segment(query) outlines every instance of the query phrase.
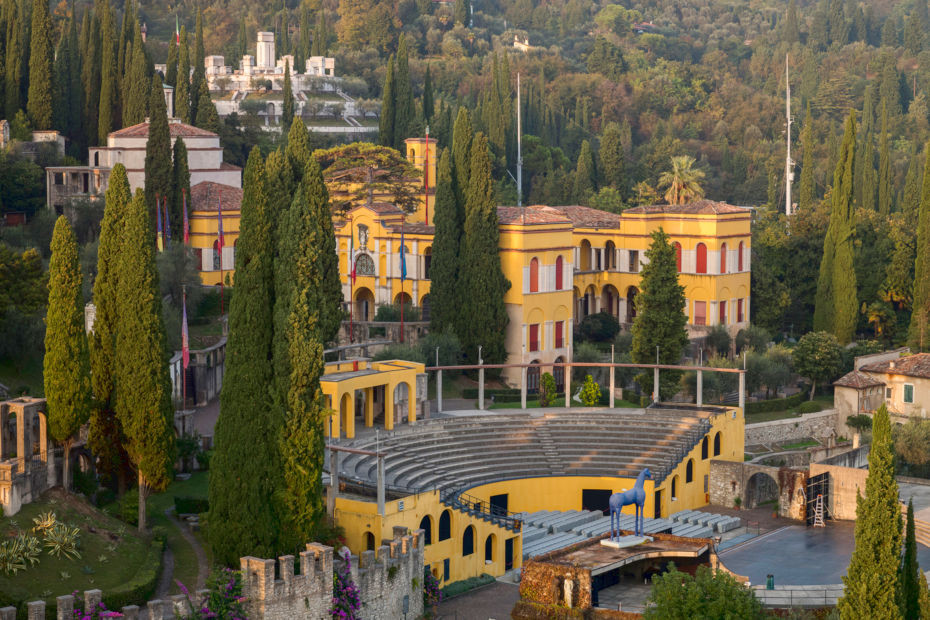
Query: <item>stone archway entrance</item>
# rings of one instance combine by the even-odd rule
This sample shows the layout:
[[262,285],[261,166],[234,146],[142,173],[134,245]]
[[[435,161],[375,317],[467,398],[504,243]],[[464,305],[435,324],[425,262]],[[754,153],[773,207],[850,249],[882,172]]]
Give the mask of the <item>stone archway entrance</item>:
[[354,308],[355,320],[360,321],[370,321],[373,319],[374,305],[374,296],[371,290],[365,287],[361,287],[355,291],[355,306]]
[[777,482],[768,473],[762,472],[757,472],[748,479],[746,486],[746,508],[754,508],[767,503],[777,503],[779,498],[779,488]]

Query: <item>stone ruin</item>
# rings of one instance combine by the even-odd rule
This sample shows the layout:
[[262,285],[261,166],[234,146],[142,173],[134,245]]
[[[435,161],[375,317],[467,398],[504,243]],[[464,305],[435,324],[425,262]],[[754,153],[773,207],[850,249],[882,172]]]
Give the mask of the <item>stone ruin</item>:
[[60,484],[60,450],[56,448],[47,431],[46,400],[41,398],[21,397],[0,403],[0,501],[5,515],[10,516],[16,514],[23,504],[28,504],[50,488]]

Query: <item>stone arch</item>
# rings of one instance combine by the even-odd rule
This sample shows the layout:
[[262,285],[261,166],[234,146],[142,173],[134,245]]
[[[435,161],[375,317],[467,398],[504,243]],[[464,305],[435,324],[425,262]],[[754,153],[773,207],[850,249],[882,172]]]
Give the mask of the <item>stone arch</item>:
[[446,540],[451,538],[451,519],[452,521],[451,510],[447,509],[441,513],[439,520],[437,536],[437,540],[440,541]]
[[369,550],[371,551],[375,550],[375,535],[371,532],[365,532],[364,536],[365,542],[365,550]]
[[421,520],[418,528],[424,530],[424,544],[428,545],[432,544],[432,536],[433,526],[432,528],[433,520],[431,515],[425,515]]
[[431,246],[424,248],[423,253],[424,279],[430,280],[432,252]]
[[605,258],[603,266],[604,270],[611,270],[617,268],[617,260],[616,247],[613,241],[608,240],[605,246]]
[[779,486],[776,480],[767,473],[759,471],[753,474],[746,483],[744,505],[748,508],[754,508],[764,503],[773,502],[777,502],[779,498]]
[[412,299],[410,295],[406,292],[401,292],[396,295],[394,299],[394,304],[399,306],[402,304],[406,306],[412,306]]
[[672,478],[670,488],[670,500],[677,500],[678,496],[678,486],[679,476],[675,474]]
[[371,290],[366,287],[361,287],[356,290],[355,295],[354,312],[355,320],[362,321],[369,321],[373,319],[374,307],[374,295]]
[[611,284],[608,284],[603,287],[601,295],[601,310],[619,318],[620,300],[620,295],[616,287]]
[[685,477],[685,483],[689,483],[693,482],[694,476],[694,460],[689,458],[686,464]]

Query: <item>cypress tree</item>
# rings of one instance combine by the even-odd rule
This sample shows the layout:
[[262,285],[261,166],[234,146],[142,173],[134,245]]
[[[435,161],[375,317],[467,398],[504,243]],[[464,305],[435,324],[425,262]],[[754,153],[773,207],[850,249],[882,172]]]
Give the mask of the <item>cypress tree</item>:
[[394,112],[394,148],[402,152],[404,151],[404,140],[412,136],[414,132],[415,116],[412,87],[409,69],[408,52],[408,47],[405,35],[401,33],[399,44],[395,69]]
[[248,48],[249,44],[248,37],[244,20],[240,20],[240,24],[238,36],[238,42],[237,47],[239,60],[243,56],[248,54]]
[[470,25],[470,0],[455,0],[454,5],[454,23],[467,27]]
[[314,31],[311,52],[311,56],[326,56],[328,48],[328,34],[327,27],[323,11],[320,10],[317,23]]
[[920,159],[912,146],[905,185],[899,197],[900,212],[893,214],[891,235],[895,245],[893,254],[886,270],[885,288],[890,300],[909,308],[913,298],[914,275],[916,252],[916,235],[920,197]]
[[856,280],[853,265],[854,210],[852,205],[853,195],[855,148],[855,115],[852,111],[848,117],[840,155],[834,174],[831,217],[824,243],[823,257],[820,266],[814,316],[814,331],[831,331],[843,345],[851,340],[857,319]]
[[856,153],[856,160],[861,174],[854,183],[860,194],[859,206],[870,211],[874,211],[876,207],[877,179],[874,163],[874,143],[872,133],[867,133]]
[[80,110],[80,98],[76,99],[79,105],[75,105],[74,99],[79,94],[72,91],[72,79],[74,58],[70,44],[72,32],[74,28],[74,18],[73,13],[59,39],[54,58],[54,75],[58,77],[53,82],[54,95],[52,99],[53,113],[53,126],[64,134],[72,137],[72,142],[76,137],[76,130],[72,118],[72,111],[76,108]]
[[270,216],[264,189],[264,168],[259,149],[255,147],[250,154],[244,174],[240,229],[236,250],[236,292],[230,305],[225,379],[222,388],[220,413],[216,425],[216,447],[211,463],[210,489],[209,539],[215,558],[225,565],[232,565],[242,556],[273,557],[280,549],[280,525],[281,455],[278,445],[284,423],[282,410],[272,402],[259,416],[254,415],[256,395],[267,395],[272,384],[273,320],[272,312],[274,296],[273,265],[274,256],[273,233],[274,218]]
[[453,129],[452,145],[452,157],[453,179],[457,207],[462,221],[465,221],[466,194],[470,177],[470,157],[474,132],[469,112],[463,107],[459,108]]
[[293,192],[301,181],[307,166],[312,157],[312,150],[309,132],[305,124],[300,119],[296,119],[291,122],[287,137],[287,144],[284,152],[292,171],[293,184],[284,210],[289,207],[293,197]]
[[300,72],[300,68],[310,56],[311,48],[312,29],[311,22],[311,10],[308,2],[303,2],[300,7],[299,28],[299,37],[295,57],[296,71]]
[[574,175],[574,181],[572,194],[575,204],[586,204],[590,195],[597,190],[596,180],[597,174],[594,163],[594,158],[590,144],[587,140],[583,140],[581,146]]
[[447,147],[442,151],[439,161],[434,217],[435,231],[430,271],[430,323],[432,332],[439,333],[449,328],[454,329],[460,305],[458,298],[461,268],[460,253],[464,224],[463,215],[456,203],[453,184],[452,155]]
[[124,3],[124,9],[119,41],[117,48],[117,69],[118,75],[122,76],[128,71],[127,66],[131,61],[131,57],[127,52],[129,43],[134,40],[134,24],[138,27],[138,23],[133,14],[132,0],[126,0]]
[[843,578],[845,590],[837,605],[840,617],[846,620],[865,618],[894,620],[901,617],[897,601],[898,573],[901,548],[901,514],[898,502],[898,488],[894,475],[891,429],[887,408],[883,403],[873,417],[872,438],[865,495],[857,494],[857,516],[855,526],[855,546],[847,573]]
[[395,92],[394,59],[392,54],[388,61],[383,88],[381,112],[379,123],[379,143],[384,146],[388,146],[393,147],[395,140],[395,128],[394,124],[395,118]]
[[205,81],[205,65],[204,67],[205,56],[203,30],[203,21],[202,8],[198,8],[196,20],[195,44],[193,53],[190,60],[193,70],[191,81],[190,114],[191,119],[198,119],[198,108],[200,103],[201,83]]
[[[267,203],[267,210],[272,221],[277,222],[289,208],[298,184],[294,179],[293,170],[284,151],[280,148],[269,154],[265,164],[265,192]],[[278,228],[274,227],[274,237],[272,247],[276,248],[278,243]]]
[[908,336],[908,343],[912,351],[925,351],[930,349],[930,144],[927,145],[923,181],[917,221],[916,252],[914,274],[912,311]]
[[81,79],[84,97],[83,102],[83,145],[96,144],[98,133],[98,120],[101,68],[100,63],[99,26],[96,16],[92,18],[89,14],[89,11],[85,11],[82,22],[81,35],[81,57],[83,61],[81,72]]
[[22,29],[17,20],[8,22],[8,40],[5,55],[5,87],[4,85],[6,118],[12,119],[21,108],[20,94],[23,75],[23,52]]
[[115,51],[113,47],[114,31],[112,21],[112,14],[107,3],[101,18],[100,38],[101,58],[101,66],[99,100],[99,108],[97,118],[97,139],[99,144],[106,144],[109,133],[115,129],[114,118],[117,96],[117,80]]
[[169,44],[168,55],[166,63],[165,78],[165,83],[174,87],[177,85],[179,47],[173,39]]
[[[665,364],[678,364],[688,340],[686,328],[687,317],[683,311],[685,307],[684,287],[679,285],[676,252],[663,229],[652,233],[652,242],[645,254],[649,262],[644,265],[640,282],[640,291],[635,298],[636,315],[632,329],[633,340],[631,353],[634,363],[655,363],[657,346],[659,351],[659,362]],[[663,370],[660,374],[659,398],[668,398],[678,390],[680,373]],[[651,372],[644,372],[635,378],[646,394],[653,394],[653,376]]]
[[98,248],[97,272],[93,287],[93,299],[95,307],[95,318],[89,342],[92,387],[94,396],[94,408],[91,415],[88,444],[98,460],[97,470],[118,477],[121,493],[125,486],[124,467],[127,460],[123,446],[123,436],[120,423],[115,414],[115,341],[117,330],[117,269],[120,258],[120,247],[126,214],[131,195],[125,167],[119,163],[114,166],[109,178]]
[[610,122],[606,127],[602,136],[598,155],[600,163],[599,170],[604,185],[614,188],[623,195],[625,194],[624,161],[624,154],[621,129],[618,123]]
[[797,43],[800,39],[800,35],[796,0],[790,0],[787,10],[785,23],[783,31],[783,38],[786,43]]
[[888,119],[887,107],[885,101],[882,101],[881,110],[881,131],[879,151],[878,190],[878,210],[880,214],[887,217],[891,212],[893,196],[890,155]]
[[131,45],[131,58],[128,60],[123,99],[123,110],[122,114],[124,126],[131,126],[145,121],[150,104],[150,87],[154,87],[156,81],[161,91],[161,80],[153,80],[146,79],[146,62],[143,43],[141,37],[141,32],[137,23],[135,36]]
[[464,233],[462,248],[462,319],[459,325],[459,334],[465,358],[472,364],[478,361],[478,345],[482,346],[482,358],[489,363],[501,363],[506,359],[505,336],[508,319],[503,298],[511,284],[504,275],[500,264],[498,215],[494,200],[490,154],[487,139],[480,131],[472,140]]
[[171,396],[171,384],[166,363],[165,338],[155,257],[155,238],[144,196],[140,190],[129,204],[126,213],[117,268],[117,325],[115,355],[115,410],[125,436],[125,448],[138,477],[139,505],[138,525],[140,533],[146,529],[146,499],[151,492],[164,491],[171,480],[171,469],[176,457]]
[[323,369],[322,324],[325,320],[328,302],[322,293],[326,279],[325,264],[331,262],[321,255],[336,251],[326,243],[324,221],[330,221],[328,193],[318,164],[312,159],[284,223],[290,235],[295,235],[296,243],[288,257],[292,264],[295,279],[285,335],[291,370],[288,380],[286,425],[281,447],[284,456],[285,504],[289,534],[296,545],[314,538],[324,514],[321,478],[324,460],[324,419],[327,415],[319,382]]
[[90,367],[87,346],[87,338],[84,328],[84,307],[82,289],[82,276],[76,239],[66,217],[61,215],[56,222],[51,242],[51,256],[49,266],[49,302],[46,320],[45,351],[43,370],[49,432],[54,439],[64,446],[63,483],[66,490],[70,490],[70,453],[76,434],[89,417],[91,405]]
[[289,61],[285,60],[284,72],[284,76],[282,120],[282,127],[290,127],[294,119],[294,100],[290,72]]
[[178,56],[177,83],[175,91],[175,103],[174,108],[175,116],[184,122],[189,124],[193,121],[190,112],[190,63],[186,29],[182,27],[180,33],[181,42]]
[[428,124],[433,117],[434,113],[434,97],[432,87],[432,83],[430,71],[430,67],[428,65],[426,68],[424,80],[424,87],[422,99],[423,118],[424,124]]
[[85,142],[84,131],[84,122],[81,113],[84,108],[84,94],[82,84],[82,74],[83,64],[80,51],[76,16],[73,11],[69,24],[68,35],[68,45],[69,67],[67,73],[57,75],[65,76],[56,81],[69,81],[67,105],[71,107],[68,115],[69,121],[66,131],[68,135],[72,136],[72,148],[74,152],[82,153]]
[[813,206],[814,196],[814,147],[813,124],[810,105],[808,101],[804,123],[801,134],[802,156],[802,164],[800,182],[798,210],[803,213],[810,213]]
[[150,101],[149,105],[150,111],[149,133],[146,145],[145,166],[145,193],[146,201],[153,214],[156,199],[169,195],[171,189],[172,169],[172,146],[161,80],[156,73],[151,80]]
[[183,217],[182,213],[184,194],[188,198],[188,213],[190,213],[190,175],[186,145],[182,139],[176,139],[173,146],[172,167],[172,177],[169,206],[170,210],[170,216],[171,234],[174,239],[180,239],[183,228]]
[[918,565],[913,503],[909,500],[907,513],[906,532],[904,542],[904,552],[899,572],[898,582],[901,596],[899,597],[901,617],[906,619],[915,618],[921,618],[920,599],[921,584],[920,579],[921,572]]
[[196,119],[195,126],[219,134],[221,130],[220,122],[216,108],[211,98],[206,80],[202,79],[199,83],[199,95],[197,98]]
[[32,19],[29,64],[29,89],[27,103],[27,112],[33,127],[39,130],[46,130],[52,127],[53,114],[52,109],[52,72],[53,54],[51,36],[51,20],[48,9],[48,3],[44,0],[33,0]]

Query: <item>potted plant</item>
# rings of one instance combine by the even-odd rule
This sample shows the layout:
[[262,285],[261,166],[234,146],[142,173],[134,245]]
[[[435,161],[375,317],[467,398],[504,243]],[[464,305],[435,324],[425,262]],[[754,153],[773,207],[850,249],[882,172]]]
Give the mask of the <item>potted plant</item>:
[[773,506],[773,515],[772,513],[773,518],[778,518],[780,510],[780,507],[778,502],[776,501]]
[[737,496],[738,497],[735,497],[733,501],[735,509],[740,510],[741,504],[742,502],[741,497]]

